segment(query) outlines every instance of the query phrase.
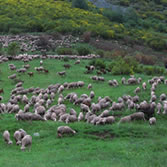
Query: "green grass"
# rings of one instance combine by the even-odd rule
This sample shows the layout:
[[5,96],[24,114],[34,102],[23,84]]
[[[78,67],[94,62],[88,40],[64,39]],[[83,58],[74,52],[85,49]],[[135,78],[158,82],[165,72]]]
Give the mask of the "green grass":
[[[74,136],[67,136],[63,138],[57,138],[57,127],[65,124],[63,123],[50,121],[44,122],[30,122],[16,121],[13,114],[2,114],[0,117],[0,133],[2,134],[5,129],[10,131],[14,144],[10,146],[6,145],[2,139],[0,139],[0,166],[11,167],[17,166],[20,167],[67,167],[112,167],[165,167],[167,162],[166,156],[167,154],[167,129],[166,116],[157,116],[157,125],[149,127],[148,122],[139,121],[120,125],[116,123],[112,125],[96,126],[82,122],[71,123],[69,126],[76,130],[77,134]],[[113,88],[108,85],[108,80],[112,79],[116,79],[120,82],[122,76],[113,76],[109,74],[104,75],[106,82],[96,82],[91,80],[89,77],[96,74],[84,74],[85,68],[83,67],[89,63],[87,60],[82,60],[80,65],[74,65],[74,59],[67,62],[60,60],[44,60],[44,67],[49,70],[49,74],[37,74],[34,69],[35,66],[39,66],[39,60],[35,60],[30,63],[31,68],[27,71],[33,71],[35,76],[31,78],[26,74],[22,74],[17,77],[25,82],[23,85],[25,88],[34,87],[46,88],[48,85],[52,84],[77,81],[82,80],[85,82],[85,86],[80,89],[66,90],[63,93],[64,96],[70,92],[77,92],[79,96],[83,93],[89,94],[90,90],[87,90],[88,83],[92,83],[95,96],[94,102],[97,101],[98,96],[110,96],[113,101],[117,100],[120,95],[127,94],[134,95],[133,91],[139,85],[131,86],[120,86],[116,88]],[[3,102],[7,102],[10,96],[10,92],[16,84],[7,78],[14,72],[9,71],[8,64],[13,63],[19,68],[24,63],[17,61],[0,64],[0,87],[3,87],[5,92]],[[19,147],[15,145],[13,138],[14,131],[20,128],[22,128],[34,137],[33,140],[31,152],[26,151],[22,152]],[[56,72],[64,70],[63,64],[67,63],[71,63],[72,69],[66,70],[67,76],[63,77],[58,76]],[[139,94],[141,100],[150,99],[150,87],[149,85],[147,91]],[[167,88],[164,84],[157,87],[156,93],[158,96],[163,92],[167,92]],[[78,106],[74,106],[68,102],[65,102],[66,103],[68,111],[72,106],[78,113],[80,110]],[[137,77],[141,77],[146,82],[152,76],[141,75],[137,75]],[[133,111],[126,110],[122,111],[122,115],[127,115]],[[33,136],[33,135],[36,131],[41,135],[38,137]],[[53,104],[57,104],[56,100]],[[130,76],[124,76],[127,78]]]

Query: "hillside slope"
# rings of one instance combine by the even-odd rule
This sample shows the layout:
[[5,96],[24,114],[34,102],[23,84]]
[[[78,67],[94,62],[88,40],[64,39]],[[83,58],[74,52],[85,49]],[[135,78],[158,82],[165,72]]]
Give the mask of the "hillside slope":
[[[72,8],[71,2],[67,1],[41,0],[28,0],[30,1],[22,0],[5,0],[7,1],[0,0],[0,33],[11,33],[16,34],[24,32],[49,32],[71,33],[77,35],[81,34],[87,31],[91,32],[92,36],[99,36],[105,39],[121,39],[126,41],[127,39],[133,42],[136,42],[140,44],[145,44],[157,50],[162,50],[166,49],[166,43],[167,37],[165,34],[167,33],[166,18],[166,7],[162,5],[163,4],[158,5],[154,3],[153,7],[149,9],[150,3],[147,3],[146,10],[136,10],[142,8],[145,1],[141,1],[144,3],[134,3],[128,6],[123,3],[124,6],[119,6],[122,5],[122,1],[101,1],[105,4],[112,2],[112,9],[104,9],[95,7],[92,3],[89,3],[89,9],[85,10],[77,8]],[[96,0],[92,1],[94,4],[98,3]],[[151,9],[159,9],[155,11]]]

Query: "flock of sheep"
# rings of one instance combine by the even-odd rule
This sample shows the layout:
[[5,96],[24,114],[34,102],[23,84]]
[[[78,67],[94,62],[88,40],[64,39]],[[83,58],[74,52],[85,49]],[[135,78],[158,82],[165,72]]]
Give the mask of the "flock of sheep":
[[[155,112],[157,111],[157,114],[167,114],[167,97],[165,93],[161,94],[159,98],[155,93],[156,88],[161,84],[167,84],[167,80],[165,80],[164,76],[154,77],[146,83],[147,82],[142,82],[142,78],[136,78],[135,76],[131,76],[127,80],[123,77],[120,82],[115,79],[107,81],[110,86],[117,87],[121,85],[138,85],[134,91],[135,96],[125,95],[119,97],[117,101],[113,101],[109,96],[102,97],[98,97],[98,101],[93,100],[97,94],[92,90],[93,86],[93,82],[88,84],[87,88],[91,92],[88,94],[83,94],[79,96],[75,91],[75,89],[80,89],[86,86],[84,81],[78,81],[69,83],[67,82],[60,84],[59,83],[50,85],[45,89],[37,87],[23,88],[24,82],[21,81],[17,83],[13,89],[12,89],[10,98],[8,103],[0,103],[0,113],[14,113],[16,120],[20,121],[48,121],[48,120],[64,122],[66,124],[79,121],[85,121],[90,124],[97,125],[112,124],[116,122],[116,117],[113,115],[118,111],[122,111],[126,109],[132,110],[136,109],[136,112],[126,116],[122,117],[118,122],[118,124],[137,120],[141,120],[145,121],[148,120],[150,125],[156,124]],[[14,137],[16,141],[16,144],[21,144],[21,149],[24,150],[26,146],[31,146],[32,141],[32,137],[28,135],[21,130],[19,130],[14,133]],[[7,77],[11,80],[15,80],[20,72],[24,74],[30,67],[30,64],[25,64],[24,67],[18,68],[13,64],[9,64],[9,69],[15,73]],[[77,132],[68,126],[62,126],[57,128],[57,133],[60,138],[67,133],[75,134]],[[148,84],[152,85],[151,86],[150,93],[150,101],[141,101],[138,95],[139,92],[148,90]],[[80,110],[79,114],[72,107],[68,113],[65,103],[68,100],[71,104],[80,106]],[[5,141],[9,144],[11,144],[10,135],[8,131],[5,131],[3,135]],[[91,78],[92,80],[105,82],[104,77],[92,76]],[[67,89],[72,91],[65,96],[64,97],[63,93]],[[95,70],[95,66],[85,67],[91,71]],[[16,60],[21,60],[23,61],[28,58],[25,56],[21,56],[21,58]],[[36,69],[42,67],[43,63],[42,59],[39,63],[40,66],[35,68]],[[65,71],[58,72],[59,76],[65,75]],[[53,105],[56,99],[56,95],[58,95],[57,104]],[[74,64],[79,64],[81,60],[77,60]],[[3,62],[4,58],[0,56],[0,61]],[[20,104],[25,106],[22,110],[20,107]],[[31,56],[31,60],[36,59],[36,57]],[[0,96],[0,101],[4,99]],[[28,98],[30,94],[32,96]]]
[[21,45],[20,46],[21,51],[26,52],[33,52],[45,49],[45,48],[49,48],[50,49],[55,48],[59,46],[66,47],[70,47],[77,42],[82,41],[77,36],[77,38],[73,36],[69,35],[67,35],[60,37],[60,39],[53,38],[55,37],[51,35],[40,36],[34,35],[30,35],[26,34],[28,35],[4,35],[0,36],[0,44],[1,42],[4,48],[8,47],[9,44],[13,42],[17,42]]

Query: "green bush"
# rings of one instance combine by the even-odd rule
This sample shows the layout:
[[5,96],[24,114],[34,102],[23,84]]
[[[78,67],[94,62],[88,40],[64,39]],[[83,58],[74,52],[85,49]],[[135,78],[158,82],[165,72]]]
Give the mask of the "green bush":
[[148,45],[152,48],[159,51],[164,50],[167,48],[167,44],[165,40],[160,38],[155,38],[148,40]]
[[88,10],[88,4],[86,0],[73,0],[72,3],[72,7],[83,9]]
[[98,68],[103,68],[103,70],[106,66],[105,62],[103,60],[99,59],[97,59],[95,63],[95,66]]
[[139,71],[138,66],[138,65],[137,61],[133,58],[129,56],[124,57],[120,57],[120,56],[113,61],[113,62],[108,65],[108,67],[112,72],[113,75],[126,75],[133,74],[138,71]]
[[158,67],[154,66],[148,66],[150,67],[146,67],[143,69],[143,73],[144,72],[148,75],[161,75],[165,74],[165,69],[163,68]]
[[19,34],[23,32],[23,30],[18,28],[10,28],[9,31],[10,34],[14,34],[15,35]]
[[64,63],[65,62],[68,62],[69,61],[69,57],[67,57],[63,58]]
[[4,51],[3,53],[3,46],[1,42],[0,45],[0,56],[3,55]]
[[7,54],[11,56],[15,56],[19,53],[20,49],[20,47],[18,43],[17,42],[13,42],[11,43],[10,43],[7,49]]
[[154,71],[153,67],[145,67],[144,70],[147,75],[153,75],[154,73]]
[[87,55],[91,53],[91,51],[88,47],[84,46],[80,46],[76,48],[77,51],[80,56],[85,55]]
[[116,8],[118,9],[114,11],[111,9],[104,9],[103,14],[103,15],[109,19],[109,20],[121,23],[123,22],[123,14],[120,8]]
[[101,59],[93,59],[95,60],[91,60],[89,64],[95,66],[97,68],[105,69],[106,67],[105,61],[104,61]]
[[104,56],[104,51],[100,49],[99,48],[96,52],[96,54],[100,56],[102,59]]
[[71,48],[58,48],[57,50],[57,54],[60,55],[73,55],[74,53],[73,49]]
[[83,37],[83,41],[86,43],[89,43],[91,38],[91,32],[84,32],[82,36]]

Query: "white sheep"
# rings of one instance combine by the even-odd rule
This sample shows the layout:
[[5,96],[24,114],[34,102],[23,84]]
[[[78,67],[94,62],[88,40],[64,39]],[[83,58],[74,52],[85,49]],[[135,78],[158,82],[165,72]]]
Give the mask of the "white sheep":
[[80,105],[81,111],[85,112],[89,112],[90,110],[88,106],[84,104],[82,104]]
[[65,134],[76,134],[76,131],[71,128],[68,126],[61,126],[57,128],[57,133],[58,137],[61,137]]
[[162,109],[162,105],[163,104],[159,103],[157,105],[157,114],[160,114]]
[[10,144],[14,143],[10,140],[10,134],[8,130],[5,130],[3,133],[3,137],[5,142],[10,145]]
[[142,86],[143,90],[146,90],[146,85],[147,87],[146,82],[143,82]]
[[24,151],[27,146],[29,148],[29,152],[30,151],[32,143],[32,136],[28,135],[27,135],[22,139],[21,144],[21,150]]
[[88,89],[92,89],[92,84],[88,84],[87,90]]
[[17,130],[17,131],[14,132],[14,136],[13,136],[16,142],[16,145],[20,145],[21,143],[21,132]]
[[84,119],[84,116],[82,112],[80,112],[78,117],[78,121],[80,121]]
[[134,92],[136,94],[140,92],[141,91],[140,87],[137,87]]
[[151,117],[149,120],[149,124],[152,125],[156,124],[156,118],[155,117]]
[[145,122],[145,117],[143,112],[138,112],[134,113],[128,116],[132,117],[131,118],[131,120],[144,120]]
[[129,116],[122,117],[119,122],[118,124],[123,123],[131,122],[131,116],[127,115]]
[[90,93],[90,97],[92,100],[95,96],[95,95],[94,91],[91,91]]
[[124,76],[121,80],[121,83],[125,85],[126,84],[126,80]]

